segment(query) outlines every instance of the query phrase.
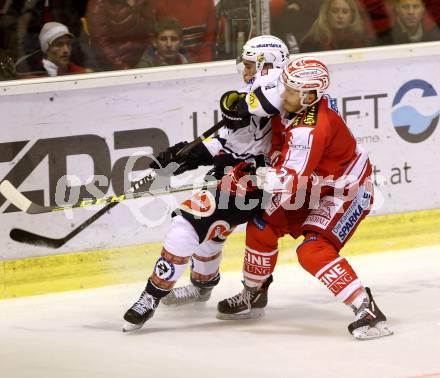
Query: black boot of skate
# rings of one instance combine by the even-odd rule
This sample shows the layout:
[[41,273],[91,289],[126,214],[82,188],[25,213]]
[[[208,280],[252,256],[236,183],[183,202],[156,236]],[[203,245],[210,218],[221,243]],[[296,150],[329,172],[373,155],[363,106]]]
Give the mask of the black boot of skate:
[[212,291],[215,286],[219,283],[220,279],[220,274],[217,274],[212,280],[205,282],[197,281],[191,277],[191,284],[183,287],[173,288],[162,300],[162,304],[169,306],[178,306],[192,303],[201,302],[205,302],[209,300]]
[[[123,317],[125,321],[122,330],[124,332],[129,332],[141,328],[147,320],[148,321],[153,315],[160,302],[160,298],[168,292],[163,291],[155,287],[149,279],[146,287],[139,298],[126,312]],[[155,293],[156,295],[151,294],[149,293]]]
[[386,322],[386,316],[380,311],[373,298],[370,290],[367,286],[365,289],[369,298],[363,302],[359,309],[353,308],[356,317],[354,322],[350,323],[348,327],[349,332],[357,339],[362,340],[377,338],[385,336],[392,335],[393,331],[388,326]]
[[240,293],[232,297],[225,299],[217,304],[217,318],[223,320],[228,320],[251,319],[260,317],[264,315],[264,308],[266,307],[268,300],[268,287],[273,282],[272,274],[265,282],[260,289],[247,287],[243,281],[244,288]]

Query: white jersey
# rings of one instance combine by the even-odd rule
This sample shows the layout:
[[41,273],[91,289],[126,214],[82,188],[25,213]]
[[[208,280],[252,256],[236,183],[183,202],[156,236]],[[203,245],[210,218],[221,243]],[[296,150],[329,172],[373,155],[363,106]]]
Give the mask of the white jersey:
[[272,130],[270,117],[278,113],[281,106],[281,98],[277,91],[279,78],[283,69],[269,69],[266,75],[262,76],[258,73],[252,83],[248,84],[245,88],[242,88],[238,91],[249,93],[246,97],[249,113],[252,113],[249,126],[234,131],[225,127],[221,128],[218,136],[208,141],[203,142],[211,154],[215,156],[221,153],[227,153],[231,154],[236,158],[244,159],[261,154],[268,154],[271,148]]

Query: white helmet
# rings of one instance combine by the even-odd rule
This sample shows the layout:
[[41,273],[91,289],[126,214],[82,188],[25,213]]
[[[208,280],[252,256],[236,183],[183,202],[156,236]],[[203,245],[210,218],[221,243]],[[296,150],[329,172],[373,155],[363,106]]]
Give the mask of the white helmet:
[[[325,64],[323,63],[315,57],[311,56],[303,56],[303,57],[291,59],[284,69],[282,77],[285,85],[300,92],[301,98],[301,106],[311,106],[320,100],[324,94],[330,83],[329,72]],[[312,104],[303,103],[309,91],[316,91],[317,98]]]
[[256,63],[256,72],[260,73],[265,64],[269,63],[273,64],[273,68],[278,68],[283,69],[287,63],[289,56],[288,48],[282,40],[274,36],[268,35],[263,35],[261,36],[255,37],[247,41],[243,47],[243,52],[241,56],[241,60],[248,60]]

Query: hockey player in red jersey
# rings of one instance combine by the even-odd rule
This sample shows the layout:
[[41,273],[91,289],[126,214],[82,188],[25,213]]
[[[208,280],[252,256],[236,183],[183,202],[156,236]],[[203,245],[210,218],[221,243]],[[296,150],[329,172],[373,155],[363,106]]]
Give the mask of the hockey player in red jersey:
[[[210,141],[205,141],[192,150],[188,158],[179,167],[175,174],[204,165],[214,165],[214,175],[217,179],[222,178],[219,190],[203,190],[194,194],[191,198],[183,202],[173,214],[171,228],[165,238],[163,249],[145,288],[140,297],[124,315],[126,322],[122,330],[129,331],[140,328],[152,316],[160,301],[172,304],[208,300],[214,286],[218,284],[220,278],[219,269],[223,244],[236,225],[245,223],[257,213],[259,208],[257,204],[253,207],[240,205],[262,197],[262,190],[252,190],[248,192],[239,186],[239,179],[250,170],[260,166],[269,166],[270,162],[266,156],[270,154],[272,135],[271,116],[278,111],[281,103],[279,95],[275,92],[277,80],[288,60],[288,50],[284,43],[276,37],[268,36],[259,36],[250,40],[245,44],[242,55],[244,68],[243,78],[247,86],[240,91],[230,91],[225,93],[220,100],[220,106],[226,126],[220,130],[219,136]],[[265,109],[260,109],[259,115],[250,115],[245,111],[241,112],[235,108],[239,103],[245,106],[244,98],[248,92],[254,93],[264,104]],[[159,165],[153,168],[165,167],[171,162],[175,161],[176,152],[185,145],[181,143],[158,155]],[[183,273],[190,260],[192,264],[191,285],[173,289],[176,282]],[[224,167],[236,166],[225,175]],[[276,104],[269,102],[272,97]],[[238,198],[243,191],[243,199]]]
[[392,334],[385,317],[375,303],[369,288],[364,287],[347,260],[338,253],[354,233],[359,224],[369,213],[373,200],[372,168],[367,153],[359,146],[338,111],[334,100],[323,94],[329,85],[329,73],[327,67],[318,59],[311,57],[303,57],[291,60],[283,72],[281,83],[286,88],[282,95],[284,111],[282,122],[285,126],[285,141],[279,161],[272,167],[257,168],[258,187],[272,194],[270,205],[247,224],[244,269],[244,288],[241,293],[219,302],[217,317],[221,319],[239,319],[259,316],[267,302],[265,283],[275,267],[278,252],[277,239],[289,233],[294,239],[304,234],[304,240],[297,250],[298,260],[302,267],[322,282],[337,298],[354,310],[355,318],[348,328],[355,338],[362,339],[379,337]]

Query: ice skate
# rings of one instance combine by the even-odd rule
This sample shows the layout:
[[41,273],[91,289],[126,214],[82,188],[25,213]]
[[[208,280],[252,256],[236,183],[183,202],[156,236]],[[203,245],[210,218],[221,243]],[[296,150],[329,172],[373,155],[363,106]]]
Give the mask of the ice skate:
[[365,288],[368,295],[369,301],[365,300],[358,310],[354,308],[355,316],[356,316],[355,321],[351,323],[348,327],[349,332],[357,339],[362,340],[366,340],[392,335],[393,333],[386,322],[386,317],[377,306],[373,298],[369,288]]
[[144,290],[141,295],[138,301],[134,303],[132,307],[124,314],[124,318],[125,322],[122,329],[123,332],[129,332],[138,329],[142,328],[143,324],[153,316],[156,309],[158,305],[160,300],[149,294]]
[[268,298],[268,287],[273,280],[271,275],[260,289],[247,287],[243,281],[244,288],[240,293],[232,297],[225,299],[217,304],[217,318],[223,320],[228,320],[251,319],[258,318],[264,315],[264,308],[267,304]]
[[201,302],[205,302],[209,300],[213,287],[209,288],[201,288],[191,284],[186,286],[175,288],[172,289],[169,294],[162,299],[162,304],[169,306],[178,306],[192,303]]
[[191,276],[191,284],[189,285],[177,288],[173,288],[168,295],[167,295],[162,299],[162,303],[168,306],[178,306],[187,304],[200,302],[204,302],[208,301],[211,295],[213,289],[219,282],[220,278],[220,274],[217,274],[214,278],[209,281],[205,282],[194,280]]

